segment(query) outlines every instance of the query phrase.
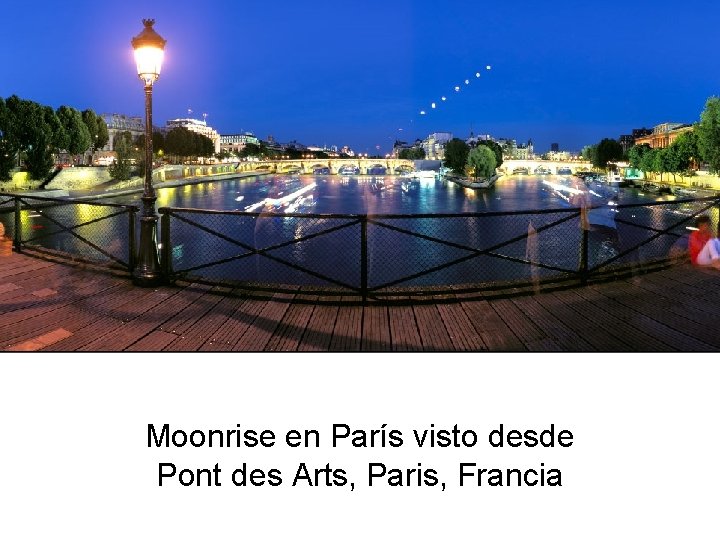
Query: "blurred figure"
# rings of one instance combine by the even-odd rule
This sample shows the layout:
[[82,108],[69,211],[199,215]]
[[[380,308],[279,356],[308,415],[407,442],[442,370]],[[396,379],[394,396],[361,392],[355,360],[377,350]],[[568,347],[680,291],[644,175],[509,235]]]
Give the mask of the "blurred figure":
[[12,240],[6,237],[4,224],[0,221],[0,256],[6,257],[12,255]]
[[710,218],[706,215],[701,215],[696,218],[695,225],[697,229],[690,234],[688,245],[689,252],[692,264],[698,265],[698,256],[705,246],[712,238],[710,230]]
[[[711,266],[720,269],[720,238],[716,237],[714,238],[710,238],[698,254],[695,263],[699,266]],[[720,234],[720,225],[718,229],[718,234]]]

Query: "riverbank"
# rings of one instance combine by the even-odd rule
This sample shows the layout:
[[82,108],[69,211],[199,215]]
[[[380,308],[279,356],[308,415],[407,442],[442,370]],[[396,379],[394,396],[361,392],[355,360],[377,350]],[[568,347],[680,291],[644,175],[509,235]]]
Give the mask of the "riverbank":
[[[104,199],[140,193],[144,192],[144,179],[137,176],[123,183],[104,188],[100,185],[89,189],[55,189],[33,190],[12,190],[5,192],[10,195],[33,196],[55,198],[68,198],[82,200],[89,200]],[[209,174],[178,179],[160,180],[153,179],[153,186],[156,190],[225,180],[260,177],[270,174],[266,171],[254,171],[252,172],[236,172],[216,174]]]

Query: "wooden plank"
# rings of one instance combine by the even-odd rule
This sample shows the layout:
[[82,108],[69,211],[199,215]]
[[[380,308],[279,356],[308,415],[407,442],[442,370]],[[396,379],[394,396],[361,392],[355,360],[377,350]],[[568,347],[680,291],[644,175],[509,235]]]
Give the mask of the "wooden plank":
[[390,306],[388,309],[389,327],[392,346],[392,350],[397,351],[422,351],[423,347],[422,340],[415,319],[415,315],[411,306]]
[[483,350],[487,351],[488,347],[477,332],[462,306],[458,303],[452,304],[438,304],[437,309],[456,350],[465,351],[479,351]]
[[204,344],[200,347],[199,351],[231,351],[235,345],[251,326],[262,310],[266,301],[246,298],[238,308],[226,321],[224,325],[216,330]]
[[488,302],[503,321],[524,344],[545,340],[548,336],[528,317],[509,299],[496,299]]
[[300,351],[325,351],[329,350],[339,309],[337,305],[326,305],[322,302],[328,302],[334,299],[328,297],[320,297],[310,317],[305,331],[301,339],[298,349]]
[[115,328],[101,337],[79,348],[78,350],[99,352],[122,351],[131,346],[157,328],[155,321],[145,321],[138,319],[127,322],[122,322],[120,326]]
[[267,351],[296,351],[299,347],[306,329],[314,310],[315,306],[311,304],[292,304],[288,309],[265,349]]
[[103,316],[99,318],[95,317],[92,321],[78,329],[70,336],[43,349],[49,351],[75,351],[101,338],[117,328],[122,326],[122,321],[111,317]]
[[598,351],[633,351],[639,349],[620,339],[610,332],[598,327],[600,323],[596,322],[592,316],[588,318],[572,308],[577,304],[586,304],[583,299],[575,297],[563,298],[557,292],[540,294],[534,297],[540,305],[559,320],[567,327],[589,343]]
[[163,331],[180,335],[186,332],[214,307],[221,301],[222,297],[218,294],[212,294],[219,290],[215,288],[196,296],[194,300],[164,322],[160,328]]
[[[339,307],[333,334],[330,344],[330,351],[359,351],[361,346],[361,341],[363,310],[362,306],[346,305]],[[340,301],[347,301],[346,297],[342,297]]]
[[474,301],[461,302],[461,305],[466,314],[476,331],[490,351],[526,351],[527,349],[514,333],[490,305],[489,301],[478,300]]
[[659,303],[657,297],[651,302],[644,301],[647,297],[636,294],[636,289],[624,283],[616,283],[612,289],[606,288],[588,291],[587,294],[600,294],[616,303],[635,310],[637,314],[632,322],[646,331],[653,331],[653,336],[677,350],[712,351],[720,349],[720,336],[715,329],[702,326],[684,317],[669,311]]
[[278,293],[273,296],[273,300],[267,301],[258,315],[252,324],[236,343],[233,347],[233,351],[263,351],[267,345],[278,326],[289,306],[288,301],[292,299],[292,295]]
[[177,335],[178,339],[167,344],[165,350],[172,351],[196,351],[207,341],[208,341],[218,328],[222,326],[244,301],[242,297],[232,295],[223,298],[199,321],[180,335],[170,332],[166,332],[169,334]]
[[[639,306],[626,306],[600,293],[593,287],[585,287],[562,293],[568,297],[572,296],[580,299],[575,305],[579,312],[598,323],[595,332],[606,332],[611,333],[635,349],[641,351],[675,351],[679,348],[670,341],[664,338],[665,329],[660,325],[637,310]],[[610,290],[611,288],[606,285],[598,289]],[[613,284],[612,289],[618,285]]]
[[561,346],[561,350],[581,352],[593,351],[596,349],[589,342],[584,339],[575,331],[566,325],[547,310],[537,301],[535,297],[528,296],[513,298],[511,301],[543,331],[548,336]]
[[162,351],[174,341],[179,339],[177,335],[158,330],[154,330],[144,337],[126,349],[129,352],[149,352]]
[[7,348],[8,351],[36,351],[53,344],[54,343],[72,335],[71,332],[63,328],[58,328],[54,330]]
[[413,307],[415,318],[423,346],[423,350],[430,351],[456,351],[455,344],[448,333],[436,306],[434,305],[419,305]]
[[366,351],[391,351],[392,348],[387,306],[379,306],[372,305],[364,307],[363,312],[362,339],[361,346],[361,350]]

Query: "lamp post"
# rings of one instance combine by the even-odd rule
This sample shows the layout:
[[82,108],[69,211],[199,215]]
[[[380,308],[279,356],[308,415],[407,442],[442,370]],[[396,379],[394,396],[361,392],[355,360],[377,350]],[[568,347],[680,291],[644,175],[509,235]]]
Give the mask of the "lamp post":
[[152,143],[152,90],[154,82],[159,78],[164,52],[165,40],[153,30],[154,19],[143,19],[144,28],[141,33],[132,39],[132,46],[134,50],[139,78],[144,82],[145,98],[145,170],[144,189],[142,199],[143,206],[140,221],[140,238],[138,255],[136,265],[133,272],[133,283],[142,286],[153,286],[159,284],[163,278],[159,262],[156,234],[158,217],[155,210],[156,195],[152,183],[153,148]]

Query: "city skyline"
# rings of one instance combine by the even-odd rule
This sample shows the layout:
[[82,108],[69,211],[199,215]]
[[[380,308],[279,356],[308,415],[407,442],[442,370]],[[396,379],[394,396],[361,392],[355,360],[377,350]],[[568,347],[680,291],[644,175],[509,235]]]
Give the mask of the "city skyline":
[[309,145],[348,145],[362,152],[387,152],[396,138],[411,141],[444,130],[463,138],[474,132],[524,141],[532,138],[541,153],[557,141],[561,149],[578,150],[584,145],[668,121],[697,122],[707,97],[719,93],[711,77],[719,60],[701,51],[711,49],[713,14],[720,14],[720,7],[689,1],[682,12],[668,2],[636,2],[630,6],[612,0],[600,8],[561,2],[549,7],[532,4],[488,7],[449,1],[440,8],[432,2],[402,0],[387,6],[374,0],[357,7],[319,1],[308,7],[280,0],[271,11],[258,4],[240,6],[219,0],[199,6],[186,2],[156,1],[150,9],[138,0],[98,10],[87,0],[71,0],[60,10],[56,3],[39,0],[32,12],[18,5],[8,6],[6,16],[15,23],[7,28],[6,41],[15,45],[0,52],[8,76],[0,80],[0,96],[16,95],[56,107],[65,104],[102,113],[142,114],[142,89],[134,70],[130,39],[141,30],[141,18],[155,17],[157,31],[168,40],[164,68],[155,90],[155,124],[186,116],[189,108],[223,134],[251,131],[263,139],[272,134],[279,141],[297,140]]

